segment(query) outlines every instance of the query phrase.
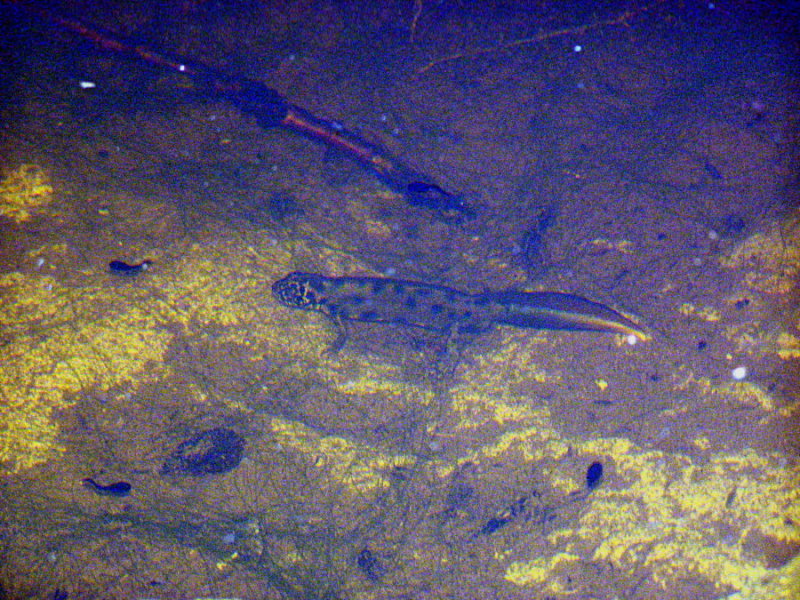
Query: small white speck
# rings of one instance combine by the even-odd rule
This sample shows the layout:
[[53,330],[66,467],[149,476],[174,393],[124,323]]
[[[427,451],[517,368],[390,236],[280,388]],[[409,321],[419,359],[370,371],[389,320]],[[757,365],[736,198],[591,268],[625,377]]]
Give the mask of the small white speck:
[[700,266],[704,263],[703,262],[702,258],[698,257],[696,257],[692,259],[692,264],[695,266]]
[[584,48],[580,45],[576,45],[573,47],[573,51],[577,53],[581,52],[583,49]]
[[389,277],[393,276],[397,273],[396,268],[392,267],[389,267],[384,270],[385,275]]
[[79,85],[81,89],[89,89],[97,87],[95,86],[97,85],[93,82],[89,81],[81,81],[80,80]]
[[41,257],[39,257],[36,261],[36,269],[38,269],[42,267],[45,263],[45,259]]
[[748,371],[745,366],[738,366],[731,371],[731,374],[734,380],[740,381],[746,378]]
[[388,118],[386,114],[381,114],[380,118],[381,122],[387,122]]
[[708,239],[714,241],[715,241],[719,240],[720,236],[719,235],[716,231],[712,230],[710,230],[707,235]]
[[627,334],[626,339],[627,344],[631,345],[631,346],[635,345],[638,341],[638,339],[636,335],[632,334]]
[[711,2],[707,5],[710,10],[716,9],[715,8],[715,3]]
[[180,72],[184,72],[186,71],[186,67],[184,64],[180,64],[178,68],[178,69]]

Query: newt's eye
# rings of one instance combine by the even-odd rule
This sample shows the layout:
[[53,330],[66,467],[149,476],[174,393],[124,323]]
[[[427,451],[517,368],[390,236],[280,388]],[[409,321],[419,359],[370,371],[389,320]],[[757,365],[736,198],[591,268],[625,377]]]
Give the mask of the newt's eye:
[[272,288],[273,293],[278,300],[285,305],[293,307],[303,307],[308,306],[310,302],[313,302],[313,294],[304,282],[294,281],[288,281],[284,279],[275,283]]

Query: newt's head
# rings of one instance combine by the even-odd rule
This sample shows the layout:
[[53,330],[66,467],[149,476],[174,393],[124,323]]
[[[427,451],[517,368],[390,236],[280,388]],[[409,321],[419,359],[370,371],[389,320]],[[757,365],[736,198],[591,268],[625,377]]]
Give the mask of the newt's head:
[[281,303],[289,307],[310,310],[320,310],[321,300],[319,293],[324,289],[321,279],[318,275],[300,272],[294,272],[273,283],[271,290],[274,297]]

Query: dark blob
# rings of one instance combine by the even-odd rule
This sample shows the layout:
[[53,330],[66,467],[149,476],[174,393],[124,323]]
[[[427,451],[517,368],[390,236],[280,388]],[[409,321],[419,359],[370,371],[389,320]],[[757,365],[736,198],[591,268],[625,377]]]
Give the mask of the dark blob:
[[364,547],[358,555],[357,560],[357,565],[363,574],[372,582],[378,582],[382,577],[384,569],[380,562],[374,554],[368,547]]
[[524,515],[527,511],[526,503],[529,497],[523,496],[516,500],[498,515],[488,520],[478,533],[485,535],[489,535],[504,527],[518,517]]
[[723,176],[719,170],[710,162],[706,160],[704,164],[705,171],[714,179],[718,180],[723,179]]
[[130,483],[122,481],[107,485],[103,485],[99,484],[90,478],[86,478],[81,481],[83,486],[99,495],[118,497],[123,497],[128,495],[132,488]]
[[245,443],[243,438],[233,430],[222,428],[214,428],[201,432],[189,439],[182,442],[172,454],[166,460],[161,470],[161,475],[182,475],[201,476],[228,472],[236,468],[240,463],[243,457]]
[[123,261],[115,260],[108,263],[109,271],[113,274],[127,276],[134,276],[148,269],[153,262],[149,260],[145,260],[137,264],[130,264]]
[[725,216],[722,221],[722,229],[721,234],[725,237],[733,237],[743,233],[747,225],[743,217],[735,213],[732,213]]
[[264,203],[267,213],[273,218],[278,221],[283,221],[288,217],[296,215],[301,215],[303,212],[296,198],[290,192],[278,192],[270,195]]
[[400,191],[404,193],[407,202],[412,205],[456,215],[472,218],[476,216],[474,209],[470,207],[462,196],[450,194],[435,184],[422,181],[412,181],[406,184],[405,189]]
[[505,517],[495,517],[488,520],[485,525],[481,528],[480,533],[485,535],[489,535],[497,531],[509,523],[513,520],[509,515]]
[[539,207],[539,212],[534,221],[529,228],[524,234],[519,244],[521,258],[527,266],[538,269],[544,268],[548,262],[547,257],[548,254],[546,245],[545,234],[555,223],[558,216],[558,209],[554,206]]
[[588,490],[593,490],[600,484],[603,476],[603,465],[599,462],[593,462],[587,470],[586,479]]

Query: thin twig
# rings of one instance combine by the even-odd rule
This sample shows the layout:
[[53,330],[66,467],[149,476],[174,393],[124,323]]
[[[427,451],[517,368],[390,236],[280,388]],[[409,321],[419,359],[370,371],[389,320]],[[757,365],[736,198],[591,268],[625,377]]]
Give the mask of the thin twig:
[[414,41],[416,30],[417,25],[423,9],[423,4],[422,0],[414,0],[414,5],[413,12],[412,21],[410,25],[410,29],[409,42],[413,43]]
[[625,24],[629,20],[665,2],[665,0],[658,0],[637,9],[630,9],[612,18],[590,24],[575,27],[571,27],[539,33],[533,36],[489,47],[466,50],[432,60],[417,70],[417,74],[422,74],[434,67],[444,63],[466,58],[471,58],[497,52],[506,52],[518,47],[543,41],[567,35],[581,35],[593,30],[616,25]]

